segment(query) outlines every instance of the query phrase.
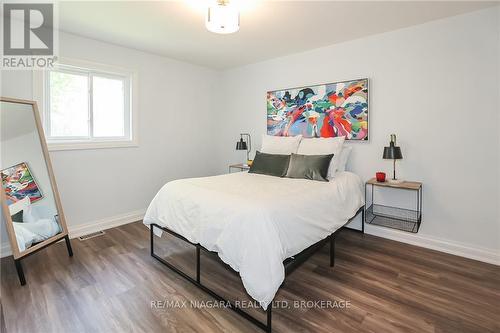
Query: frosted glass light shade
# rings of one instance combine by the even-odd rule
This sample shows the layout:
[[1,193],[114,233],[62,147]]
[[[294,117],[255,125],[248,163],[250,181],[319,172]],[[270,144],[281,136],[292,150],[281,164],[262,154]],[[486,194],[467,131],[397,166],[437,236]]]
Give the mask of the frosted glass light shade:
[[228,34],[236,32],[239,30],[239,14],[238,9],[228,4],[217,4],[208,8],[207,12],[206,21],[206,28],[210,31],[215,33],[224,34]]

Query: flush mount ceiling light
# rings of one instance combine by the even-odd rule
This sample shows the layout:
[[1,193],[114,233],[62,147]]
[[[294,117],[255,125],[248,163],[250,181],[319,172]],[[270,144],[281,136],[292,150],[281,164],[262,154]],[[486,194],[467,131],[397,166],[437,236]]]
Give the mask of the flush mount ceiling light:
[[208,7],[206,18],[206,28],[210,31],[215,33],[224,34],[228,34],[236,32],[239,30],[240,20],[239,12],[236,6],[230,4],[228,0],[217,0],[216,3]]

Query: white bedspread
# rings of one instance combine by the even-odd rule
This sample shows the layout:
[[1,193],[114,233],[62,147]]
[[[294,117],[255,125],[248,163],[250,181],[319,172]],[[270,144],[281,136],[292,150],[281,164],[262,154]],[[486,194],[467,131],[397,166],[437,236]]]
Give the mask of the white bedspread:
[[[316,242],[325,238],[346,223],[364,203],[362,180],[356,175],[349,172],[338,173],[333,181],[328,182],[283,178],[240,172],[218,176],[177,180],[169,182],[160,190],[151,203],[144,218],[144,224],[148,225],[154,223],[163,226],[212,251],[216,251],[221,259],[239,273],[246,290],[265,310],[284,280],[284,272],[283,260],[297,254]],[[155,227],[155,233],[161,237],[161,231]]]

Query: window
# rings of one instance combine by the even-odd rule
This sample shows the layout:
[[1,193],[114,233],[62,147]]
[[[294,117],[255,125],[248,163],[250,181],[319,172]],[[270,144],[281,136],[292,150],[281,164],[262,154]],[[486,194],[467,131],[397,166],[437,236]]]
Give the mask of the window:
[[94,68],[70,65],[64,64],[50,70],[43,74],[43,122],[45,133],[50,150],[71,149],[103,148],[135,145],[132,121],[132,74],[121,71],[105,71],[100,68]]

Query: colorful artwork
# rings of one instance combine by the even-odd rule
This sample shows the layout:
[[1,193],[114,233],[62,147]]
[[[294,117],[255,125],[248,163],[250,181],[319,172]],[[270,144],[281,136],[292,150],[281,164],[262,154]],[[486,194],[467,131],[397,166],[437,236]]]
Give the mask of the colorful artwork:
[[41,199],[42,199],[42,194],[30,171],[28,165],[24,162],[23,162],[1,171],[2,184],[6,195],[8,205],[12,204],[28,196],[30,198],[30,202],[33,203]]
[[277,136],[293,136],[301,134],[305,137],[327,137],[346,136],[346,140],[368,140],[368,78],[350,81],[340,82],[307,87],[267,92],[267,134]]

